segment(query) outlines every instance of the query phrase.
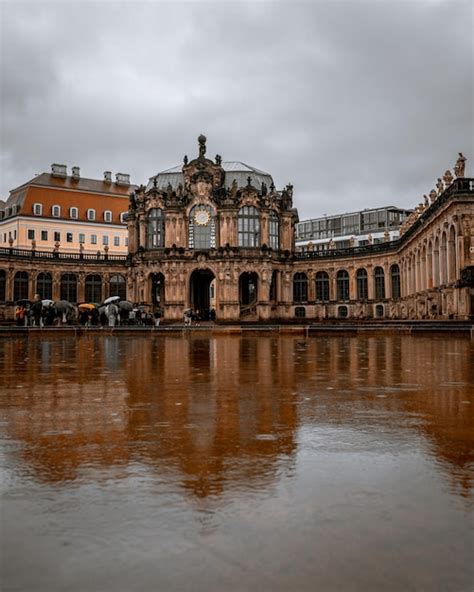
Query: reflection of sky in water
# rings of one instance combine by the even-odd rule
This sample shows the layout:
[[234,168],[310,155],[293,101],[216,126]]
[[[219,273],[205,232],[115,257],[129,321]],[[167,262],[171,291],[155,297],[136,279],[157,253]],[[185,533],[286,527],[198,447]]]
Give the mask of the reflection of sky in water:
[[[18,583],[19,589],[53,589],[51,579],[65,590],[116,589],[185,589],[191,580],[196,589],[313,589],[316,581],[321,589],[401,590],[406,589],[464,589],[470,578],[468,516],[472,506],[473,371],[471,341],[460,338],[388,336],[305,339],[298,337],[116,337],[92,335],[78,339],[0,340],[0,412],[4,418],[2,442],[5,492],[5,531],[10,543],[6,557],[7,581]],[[58,562],[69,567],[58,573]],[[205,566],[213,565],[211,578]]]

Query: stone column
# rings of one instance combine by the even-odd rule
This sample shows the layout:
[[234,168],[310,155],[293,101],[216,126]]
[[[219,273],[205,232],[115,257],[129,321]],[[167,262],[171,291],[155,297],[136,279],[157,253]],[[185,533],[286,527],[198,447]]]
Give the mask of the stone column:
[[77,281],[77,299],[78,303],[85,302],[85,279],[86,275],[83,271],[78,274]]
[[13,268],[9,268],[6,274],[6,301],[12,302],[13,301],[14,285],[14,270]]
[[52,273],[52,299],[55,301],[60,300],[60,287],[61,273],[58,271],[56,271]]
[[366,268],[367,270],[367,280],[368,300],[374,300],[375,298],[375,286],[374,269],[372,264],[368,264]]

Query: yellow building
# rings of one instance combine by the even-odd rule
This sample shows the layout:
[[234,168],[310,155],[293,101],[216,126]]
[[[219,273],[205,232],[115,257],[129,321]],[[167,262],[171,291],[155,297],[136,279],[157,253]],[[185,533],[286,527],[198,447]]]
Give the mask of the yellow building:
[[128,253],[128,236],[126,223],[124,217],[128,209],[128,194],[136,187],[131,185],[128,174],[117,173],[113,182],[111,172],[105,171],[103,180],[81,178],[79,167],[72,167],[72,174],[68,176],[66,165],[52,164],[51,173],[42,173],[26,183],[12,190],[6,203],[0,201],[0,247],[26,248],[41,251],[79,252],[95,254],[99,251],[117,255]]

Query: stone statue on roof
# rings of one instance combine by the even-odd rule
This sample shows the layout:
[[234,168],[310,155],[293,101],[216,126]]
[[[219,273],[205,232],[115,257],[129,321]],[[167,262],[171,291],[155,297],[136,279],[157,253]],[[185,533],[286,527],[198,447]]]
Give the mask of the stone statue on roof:
[[464,177],[465,171],[465,163],[467,159],[466,158],[462,153],[463,152],[458,152],[459,156],[456,162],[454,169],[455,175],[458,179]]
[[444,190],[444,186],[443,182],[441,178],[438,178],[436,185],[437,191],[439,196]]

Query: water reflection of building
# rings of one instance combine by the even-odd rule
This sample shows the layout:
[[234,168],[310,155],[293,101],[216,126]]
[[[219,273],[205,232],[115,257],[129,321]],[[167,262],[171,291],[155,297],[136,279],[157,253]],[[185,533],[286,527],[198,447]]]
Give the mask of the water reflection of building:
[[323,425],[389,434],[397,442],[411,442],[411,434],[420,436],[449,477],[454,490],[466,496],[472,486],[471,466],[473,445],[471,429],[473,419],[471,345],[468,339],[375,335],[364,337],[341,336],[328,339],[304,339],[300,337],[181,337],[121,339],[89,337],[72,340],[59,338],[46,341],[13,339],[0,341],[0,405],[9,438],[19,443],[18,453],[27,467],[42,479],[57,482],[76,479],[105,479],[111,473],[126,476],[130,468],[138,463],[156,474],[169,474],[194,496],[218,495],[234,487],[253,489],[271,487],[283,473],[293,469],[300,426]]

